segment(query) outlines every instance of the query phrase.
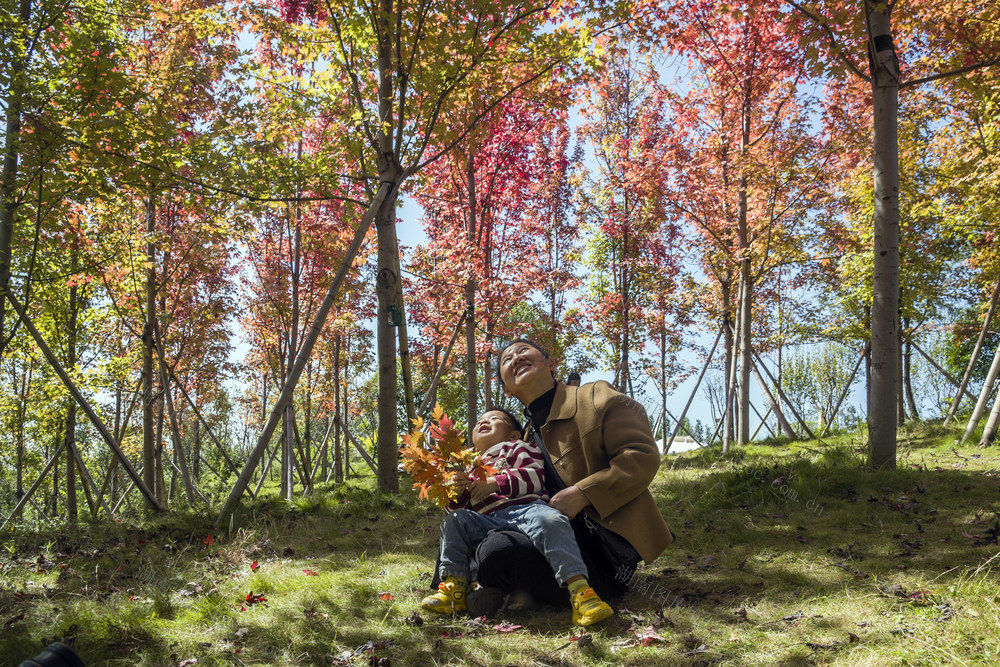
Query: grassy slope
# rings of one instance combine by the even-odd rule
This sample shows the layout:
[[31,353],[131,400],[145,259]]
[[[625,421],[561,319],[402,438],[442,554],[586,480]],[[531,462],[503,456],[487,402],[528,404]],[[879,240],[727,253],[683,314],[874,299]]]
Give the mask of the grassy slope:
[[[666,457],[653,490],[678,539],[657,562],[643,568],[613,619],[576,641],[565,610],[538,610],[505,616],[522,629],[505,634],[489,623],[424,615],[419,625],[412,617],[428,587],[441,513],[409,497],[377,497],[367,479],[289,507],[274,501],[251,505],[233,530],[211,531],[209,516],[177,516],[141,527],[120,525],[5,536],[0,555],[0,654],[8,665],[33,656],[52,638],[73,637],[87,664],[223,664],[541,665],[802,664],[984,664],[1000,662],[996,533],[1000,533],[1000,455],[994,449],[952,448],[953,433],[922,427],[919,432],[901,434],[899,468],[892,472],[863,472],[859,437],[745,449],[725,458],[713,451]],[[252,591],[268,600],[249,606],[244,599]]]

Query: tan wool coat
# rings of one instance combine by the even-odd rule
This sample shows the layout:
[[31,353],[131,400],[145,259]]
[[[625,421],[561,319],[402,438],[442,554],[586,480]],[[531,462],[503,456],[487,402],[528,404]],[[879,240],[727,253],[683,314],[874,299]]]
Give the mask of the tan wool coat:
[[585,510],[597,522],[625,537],[635,548],[646,563],[652,562],[674,540],[648,488],[660,464],[660,457],[645,410],[637,401],[618,392],[607,382],[600,381],[575,387],[558,382],[548,420],[541,430],[542,438],[556,470],[566,485],[577,485],[593,506]]

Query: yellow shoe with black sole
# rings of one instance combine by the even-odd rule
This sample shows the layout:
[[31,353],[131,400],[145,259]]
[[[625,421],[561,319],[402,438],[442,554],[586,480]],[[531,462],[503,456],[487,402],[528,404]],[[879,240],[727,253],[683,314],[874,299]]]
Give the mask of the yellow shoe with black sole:
[[443,581],[439,584],[437,592],[425,598],[422,602],[421,609],[437,613],[465,613],[467,609],[466,599],[469,587],[468,581],[463,577],[446,576]]
[[601,622],[614,614],[614,610],[598,596],[592,588],[588,587],[581,590],[571,596],[572,616],[572,622],[577,625],[588,626]]

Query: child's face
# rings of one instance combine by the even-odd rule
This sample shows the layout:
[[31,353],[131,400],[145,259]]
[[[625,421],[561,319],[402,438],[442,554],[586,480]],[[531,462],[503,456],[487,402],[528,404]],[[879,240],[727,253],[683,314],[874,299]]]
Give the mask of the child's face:
[[478,452],[483,453],[495,444],[516,439],[518,435],[517,431],[511,424],[508,417],[501,411],[493,410],[483,414],[475,425],[472,431],[472,442]]

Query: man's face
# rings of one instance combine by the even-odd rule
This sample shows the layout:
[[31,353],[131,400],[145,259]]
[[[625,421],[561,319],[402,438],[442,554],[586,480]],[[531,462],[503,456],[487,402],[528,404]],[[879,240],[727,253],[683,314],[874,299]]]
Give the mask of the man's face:
[[540,350],[526,343],[519,342],[508,346],[500,355],[500,372],[506,391],[523,402],[530,402],[552,387],[554,383],[552,372],[554,368],[554,362],[544,356]]

